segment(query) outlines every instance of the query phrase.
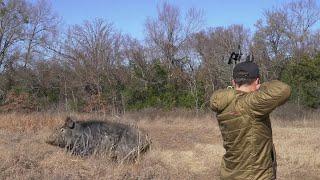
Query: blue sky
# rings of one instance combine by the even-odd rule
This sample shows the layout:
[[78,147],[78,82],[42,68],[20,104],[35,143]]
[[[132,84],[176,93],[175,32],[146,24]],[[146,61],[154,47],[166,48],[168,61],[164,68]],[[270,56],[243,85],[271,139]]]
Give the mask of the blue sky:
[[[147,17],[157,17],[157,5],[164,1],[158,0],[77,0],[52,0],[51,2],[53,10],[60,16],[61,16],[65,25],[80,24],[85,20],[90,20],[96,18],[102,18],[114,24],[115,28],[119,30],[123,33],[129,34],[138,39],[143,39],[144,35],[144,25]],[[204,11],[205,27],[227,26],[233,24],[242,24],[251,29],[253,29],[256,22],[259,18],[263,17],[263,12],[268,9],[279,6],[285,2],[290,0],[223,0],[168,0],[167,2],[179,7],[182,12],[183,12],[192,7],[195,7]]]

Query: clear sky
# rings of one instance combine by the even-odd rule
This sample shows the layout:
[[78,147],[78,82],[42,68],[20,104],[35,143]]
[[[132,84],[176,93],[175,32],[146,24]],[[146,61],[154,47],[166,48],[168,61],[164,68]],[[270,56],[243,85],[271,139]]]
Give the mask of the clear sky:
[[[114,24],[115,28],[119,30],[123,33],[129,34],[136,38],[140,39],[140,40],[144,38],[144,25],[147,17],[156,17],[157,13],[157,5],[164,1],[161,0],[53,0],[51,1],[53,9],[59,16],[61,16],[65,25],[80,24],[85,20],[91,20],[95,18],[102,18]],[[206,27],[227,26],[233,24],[242,24],[251,29],[253,29],[256,22],[259,18],[263,17],[263,12],[267,9],[278,6],[290,0],[167,0],[165,1],[179,7],[182,13],[191,7],[195,7],[203,10],[205,16]]]

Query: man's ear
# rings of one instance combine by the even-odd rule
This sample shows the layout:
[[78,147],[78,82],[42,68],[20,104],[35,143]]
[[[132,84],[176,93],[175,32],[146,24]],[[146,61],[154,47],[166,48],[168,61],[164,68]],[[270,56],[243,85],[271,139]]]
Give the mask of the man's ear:
[[260,84],[260,78],[257,78],[256,81],[257,84]]
[[235,88],[239,88],[239,84],[238,86],[233,78],[232,83],[233,87]]
[[260,80],[260,78],[257,78],[255,81],[257,91],[259,89],[261,85]]
[[235,88],[236,86],[236,84],[234,78],[232,81],[232,84]]
[[75,122],[69,117],[67,117],[65,121],[65,126],[71,129],[73,129],[75,126]]

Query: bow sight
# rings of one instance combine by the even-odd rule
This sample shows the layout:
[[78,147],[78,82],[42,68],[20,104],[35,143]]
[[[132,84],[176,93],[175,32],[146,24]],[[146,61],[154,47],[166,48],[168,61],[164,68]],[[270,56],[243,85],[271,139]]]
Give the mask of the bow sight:
[[232,64],[234,60],[235,65],[236,64],[238,60],[240,62],[242,54],[243,55],[241,51],[240,45],[238,45],[238,52],[236,53],[237,52],[232,52],[230,55],[228,62],[228,64]]
[[[238,47],[238,52],[232,52],[230,55],[228,62],[228,64],[233,64],[233,60],[235,64],[238,64],[236,63],[241,61],[241,58],[243,54],[241,51],[241,48],[239,44]],[[246,61],[249,62],[253,62],[254,60],[253,54],[252,53],[246,56]]]

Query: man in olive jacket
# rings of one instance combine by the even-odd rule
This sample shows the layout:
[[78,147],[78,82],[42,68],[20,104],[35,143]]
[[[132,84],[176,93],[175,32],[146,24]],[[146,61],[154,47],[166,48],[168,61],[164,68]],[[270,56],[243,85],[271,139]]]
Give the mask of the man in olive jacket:
[[267,180],[276,179],[276,157],[273,142],[271,124],[269,114],[277,107],[283,104],[289,98],[291,91],[290,87],[286,84],[277,80],[266,82],[260,85],[259,74],[259,69],[257,65],[251,62],[243,62],[236,65],[233,71],[233,82],[234,88],[231,88],[215,91],[210,100],[210,105],[213,111],[217,112],[217,117],[223,140],[223,145],[226,151],[222,159],[220,175],[222,180]]

